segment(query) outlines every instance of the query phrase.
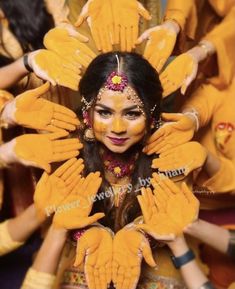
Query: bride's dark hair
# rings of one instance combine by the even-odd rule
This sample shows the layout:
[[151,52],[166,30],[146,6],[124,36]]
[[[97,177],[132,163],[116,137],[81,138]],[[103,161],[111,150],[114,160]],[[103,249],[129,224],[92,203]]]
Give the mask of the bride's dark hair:
[[[141,152],[145,141],[151,135],[151,124],[153,120],[159,120],[161,108],[162,89],[157,72],[142,56],[135,53],[119,52],[111,52],[100,55],[94,59],[88,67],[83,77],[80,82],[79,87],[80,94],[84,97],[87,102],[95,100],[100,89],[103,86],[111,72],[118,70],[116,54],[121,62],[120,70],[128,77],[128,85],[132,87],[136,92],[144,105],[144,111],[146,115],[146,136],[140,143],[129,149],[128,153],[134,150],[138,150],[139,154],[138,158],[135,163],[135,168],[131,177],[132,191],[126,195],[125,199],[119,208],[116,217],[115,226],[114,230],[118,230],[126,224],[130,222],[141,213],[136,196],[139,192],[135,191],[139,186],[139,179],[146,179],[152,176],[151,166],[152,158]],[[99,143],[95,142],[91,143],[87,142],[83,138],[84,147],[83,156],[87,173],[94,171],[100,171],[103,181],[100,192],[105,192],[110,186],[104,176],[104,168],[99,153]],[[104,198],[103,200],[94,202],[93,211],[104,211],[106,215],[104,222],[107,225],[113,227],[113,221],[110,215],[112,206],[111,198]],[[79,114],[80,120],[82,116],[80,110]],[[154,112],[150,111],[155,107]],[[84,134],[81,131],[81,137]]]
[[[9,28],[20,44],[24,53],[27,52],[38,49],[43,48],[43,37],[50,29],[54,27],[54,21],[52,16],[47,12],[44,1],[42,0],[0,0],[0,8],[3,12],[9,24]],[[4,45],[2,32],[3,28],[0,23],[0,44],[11,59],[12,57]]]

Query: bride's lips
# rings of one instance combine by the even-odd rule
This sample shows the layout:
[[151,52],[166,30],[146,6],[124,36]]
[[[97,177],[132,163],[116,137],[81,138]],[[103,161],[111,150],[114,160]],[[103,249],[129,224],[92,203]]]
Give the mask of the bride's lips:
[[109,137],[108,136],[109,140],[111,140],[112,143],[116,145],[120,145],[124,143],[129,139],[127,138],[117,138]]

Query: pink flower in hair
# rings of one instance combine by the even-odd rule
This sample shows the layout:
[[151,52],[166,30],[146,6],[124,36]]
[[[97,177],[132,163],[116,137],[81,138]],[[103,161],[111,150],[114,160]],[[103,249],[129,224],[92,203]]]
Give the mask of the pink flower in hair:
[[127,76],[123,73],[119,73],[115,71],[109,75],[105,84],[105,88],[109,88],[107,89],[115,91],[119,91],[123,92],[125,88],[126,88],[128,84],[128,80]]

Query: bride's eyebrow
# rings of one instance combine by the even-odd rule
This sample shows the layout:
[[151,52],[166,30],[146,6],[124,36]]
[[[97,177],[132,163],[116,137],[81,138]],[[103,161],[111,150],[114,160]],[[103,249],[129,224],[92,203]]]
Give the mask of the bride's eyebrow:
[[[113,109],[103,104],[99,104],[99,103],[95,105],[95,107],[99,106],[100,107],[107,110],[113,111]],[[127,107],[123,109],[124,112],[135,109],[139,108],[138,107],[137,105],[134,105]]]

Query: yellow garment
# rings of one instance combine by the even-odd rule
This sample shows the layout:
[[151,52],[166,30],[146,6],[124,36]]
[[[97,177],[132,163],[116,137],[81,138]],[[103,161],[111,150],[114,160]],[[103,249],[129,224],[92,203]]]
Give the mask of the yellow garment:
[[55,276],[47,273],[37,271],[30,267],[26,274],[25,278],[21,287],[19,288],[22,289],[51,289],[55,280]]
[[[197,110],[199,114],[199,122],[201,127],[203,127],[196,135],[196,139],[214,155],[220,159],[221,165],[220,169],[212,178],[208,178],[203,169],[195,181],[200,186],[204,186],[213,192],[218,193],[230,193],[235,191],[235,149],[234,151],[235,143],[235,114],[234,116],[235,100],[234,96],[235,90],[235,81],[234,81],[227,89],[220,91],[211,85],[204,85],[200,87],[195,92],[184,105],[184,108],[193,108]],[[222,206],[222,200],[216,205]],[[209,196],[210,200],[214,199]]]
[[[191,46],[196,45],[202,38],[211,41],[216,48],[217,57],[218,73],[215,78],[210,80],[219,87],[224,87],[230,83],[234,74],[235,70],[234,52],[233,48],[235,44],[235,27],[234,23],[235,11],[235,7],[231,8],[235,1],[231,0],[226,1],[212,0],[197,0],[199,1],[191,0],[187,1],[181,0],[168,0],[167,7],[165,14],[165,19],[173,19],[181,26],[181,32],[179,36],[179,48],[184,51],[188,49],[185,45],[185,35],[196,41],[191,43]],[[209,73],[215,75],[215,71],[212,71],[212,66]]]
[[24,244],[24,242],[17,242],[13,240],[12,239],[9,233],[8,228],[8,220],[7,220],[0,224],[0,256],[1,256],[10,252],[16,249]]

